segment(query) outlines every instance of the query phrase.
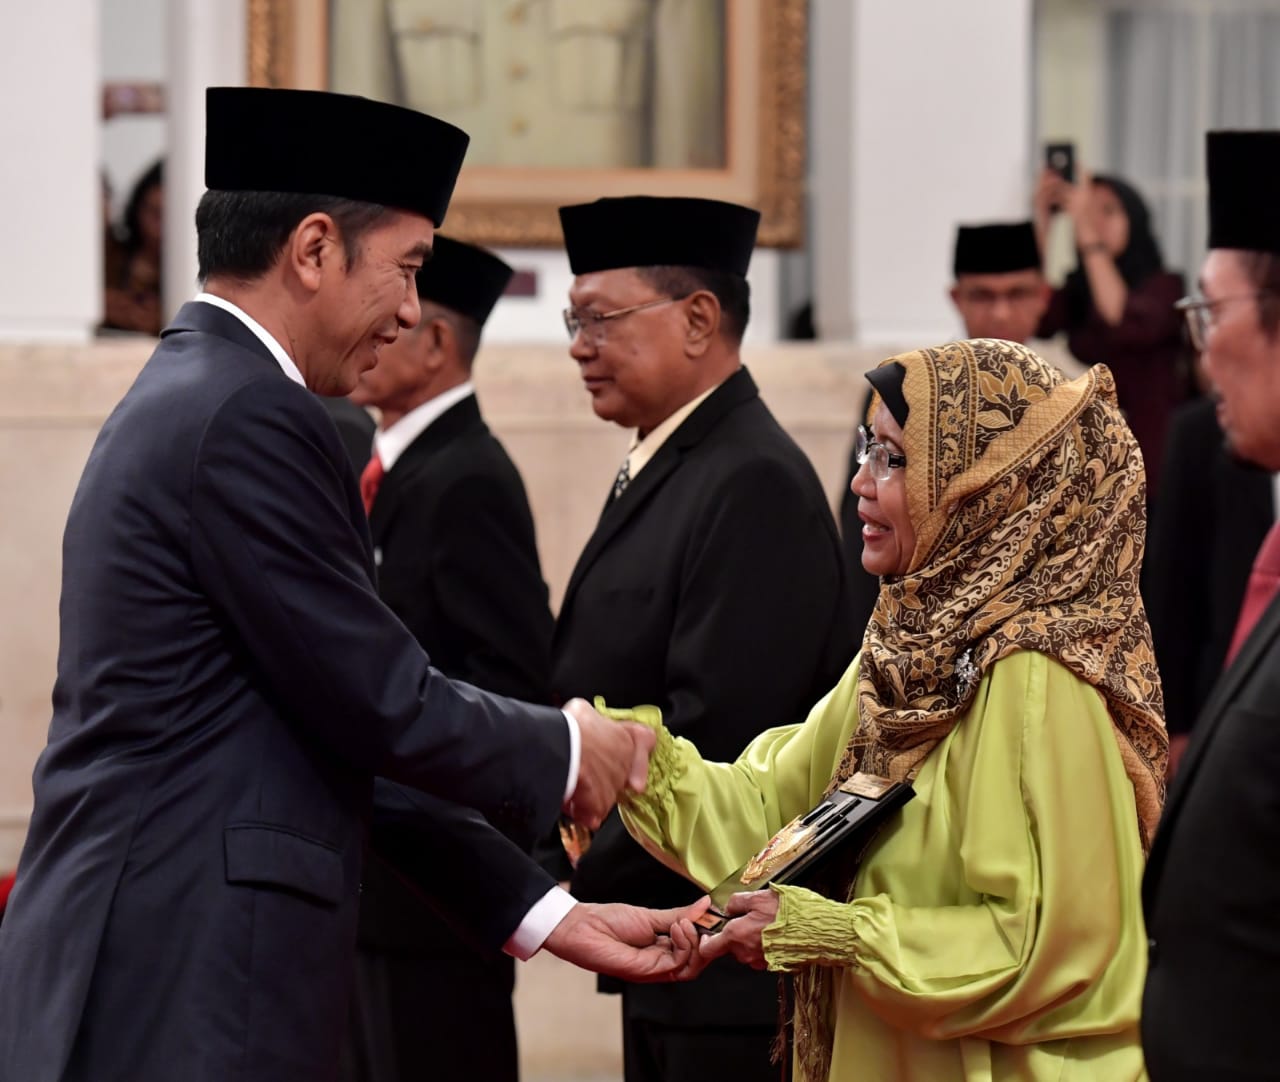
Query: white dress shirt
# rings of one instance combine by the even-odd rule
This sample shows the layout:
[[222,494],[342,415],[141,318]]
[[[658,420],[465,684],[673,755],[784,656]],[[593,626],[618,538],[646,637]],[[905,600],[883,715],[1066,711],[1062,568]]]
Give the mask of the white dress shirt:
[[385,471],[390,471],[398,459],[427,428],[455,405],[474,394],[474,386],[469,380],[441,393],[416,407],[387,428],[379,428],[374,437],[374,447]]
[[645,466],[657,453],[666,441],[680,426],[721,384],[717,384],[678,409],[641,439],[638,430],[633,434],[629,452],[624,462],[627,468],[629,481],[633,482]]

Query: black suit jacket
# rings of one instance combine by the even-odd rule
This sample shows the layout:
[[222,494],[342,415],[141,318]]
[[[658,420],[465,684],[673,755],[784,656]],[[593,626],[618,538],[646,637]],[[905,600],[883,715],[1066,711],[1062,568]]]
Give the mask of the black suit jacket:
[[376,425],[368,412],[347,398],[330,396],[318,396],[319,400],[329,414],[334,423],[352,466],[358,476],[370,458]]
[[[35,805],[16,886],[0,935],[0,1078],[47,1080],[314,1080],[332,1077],[345,1024],[362,853],[375,773],[505,820],[553,821],[562,799],[568,759],[567,726],[555,709],[523,706],[444,679],[374,590],[371,546],[355,480],[333,425],[313,395],[289,379],[243,323],[217,307],[187,304],[98,436],[73,501],[64,536],[59,658],[49,742],[34,771]],[[507,869],[538,889],[507,842],[481,825],[492,845],[453,863],[474,889]],[[499,943],[519,920],[518,904],[476,900]],[[475,820],[443,804],[442,819]]]
[[[418,640],[441,673],[491,691],[530,702],[549,702],[550,646],[553,622],[536,549],[534,525],[522,479],[509,457],[483,421],[476,398],[470,395],[440,415],[400,456],[381,482],[370,517],[380,596]],[[425,909],[424,901],[379,859],[366,863],[361,900],[359,940],[363,946],[436,956],[467,956],[466,947]],[[531,824],[509,824],[506,833],[524,850],[531,848],[536,833]]]
[[[613,706],[657,704],[672,732],[692,740],[708,760],[733,760],[752,738],[767,727],[801,721],[813,703],[835,683],[855,651],[839,541],[824,493],[808,459],[771,416],[745,368],[726,381],[676,430],[620,497],[607,505],[571,576],[557,624],[553,646],[552,685],[557,698],[601,695]],[[634,986],[631,1002],[648,1017],[685,1024],[770,1024],[777,1020],[774,979],[723,963],[689,986]],[[584,900],[619,901],[655,906],[685,904],[700,891],[659,864],[628,836],[615,811],[604,823],[573,877],[573,893]]]
[[1210,695],[1173,782],[1145,875],[1142,892],[1151,952],[1142,1013],[1144,1051],[1152,1082],[1258,1082],[1278,1076],[1274,1035],[1277,976],[1280,970],[1280,601],[1276,599]]
[[1150,541],[1143,574],[1143,591],[1162,679],[1169,732],[1187,733],[1220,675],[1237,619],[1254,558],[1274,518],[1271,477],[1268,473],[1236,462],[1226,453],[1213,401],[1206,399],[1183,406],[1174,415],[1168,436],[1160,490],[1154,504]]

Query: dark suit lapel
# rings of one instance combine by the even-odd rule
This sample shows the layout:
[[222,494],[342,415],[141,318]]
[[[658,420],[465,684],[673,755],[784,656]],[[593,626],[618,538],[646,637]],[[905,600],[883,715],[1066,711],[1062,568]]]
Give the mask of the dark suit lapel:
[[385,476],[379,487],[370,516],[370,529],[375,546],[380,544],[395,519],[403,501],[403,493],[412,477],[445,447],[468,433],[487,431],[475,395],[469,395],[449,409],[429,425],[405,450]]
[[1154,842],[1144,885],[1144,899],[1158,877],[1158,862],[1187,792],[1193,784],[1206,750],[1232,701],[1263,661],[1273,643],[1280,635],[1280,597],[1276,597],[1269,606],[1245,642],[1233,664],[1222,674],[1200,713],[1191,743],[1181,762],[1168,796],[1162,820]]
[[581,580],[612,539],[649,501],[681,462],[686,452],[701,442],[730,412],[746,402],[759,397],[757,388],[746,368],[741,368],[710,395],[672,434],[621,495],[607,503],[596,528],[577,561],[562,602],[561,611],[566,611]]

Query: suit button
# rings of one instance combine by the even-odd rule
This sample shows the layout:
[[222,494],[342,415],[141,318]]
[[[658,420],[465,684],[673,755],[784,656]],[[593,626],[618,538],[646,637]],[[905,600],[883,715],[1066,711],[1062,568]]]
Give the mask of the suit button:
[[1157,940],[1153,937],[1148,937],[1148,963],[1150,967],[1156,964],[1158,952],[1157,949]]

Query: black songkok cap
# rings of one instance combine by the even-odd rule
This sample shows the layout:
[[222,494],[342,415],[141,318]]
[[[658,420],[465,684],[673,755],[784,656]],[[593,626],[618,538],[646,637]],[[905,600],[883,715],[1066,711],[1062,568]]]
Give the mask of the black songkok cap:
[[1280,167],[1280,131],[1218,131],[1208,133],[1206,148],[1209,202],[1209,228],[1208,247],[1212,249],[1236,249],[1280,253],[1280,197],[1277,193],[1275,177]]
[[1031,269],[1041,269],[1041,260],[1033,224],[1030,220],[1013,223],[1002,223],[972,226],[960,225],[957,230],[953,263],[954,275],[1008,273]]
[[402,107],[355,96],[316,91],[211,86],[206,93],[206,142],[205,185],[212,190],[319,194],[373,203],[421,214],[441,226],[469,140],[465,132],[436,118]]
[[559,212],[572,272],[576,275],[612,269],[664,265],[708,268],[745,277],[755,242],[760,212],[740,205],[702,198],[630,196],[618,198],[602,198],[592,203],[561,207]]
[[906,369],[899,361],[888,361],[866,373],[866,377],[880,397],[900,427],[904,428],[910,411],[903,391]]
[[483,326],[495,304],[504,292],[514,273],[508,264],[486,250],[436,234],[431,257],[416,274],[418,295],[423,299],[435,302],[472,319]]

